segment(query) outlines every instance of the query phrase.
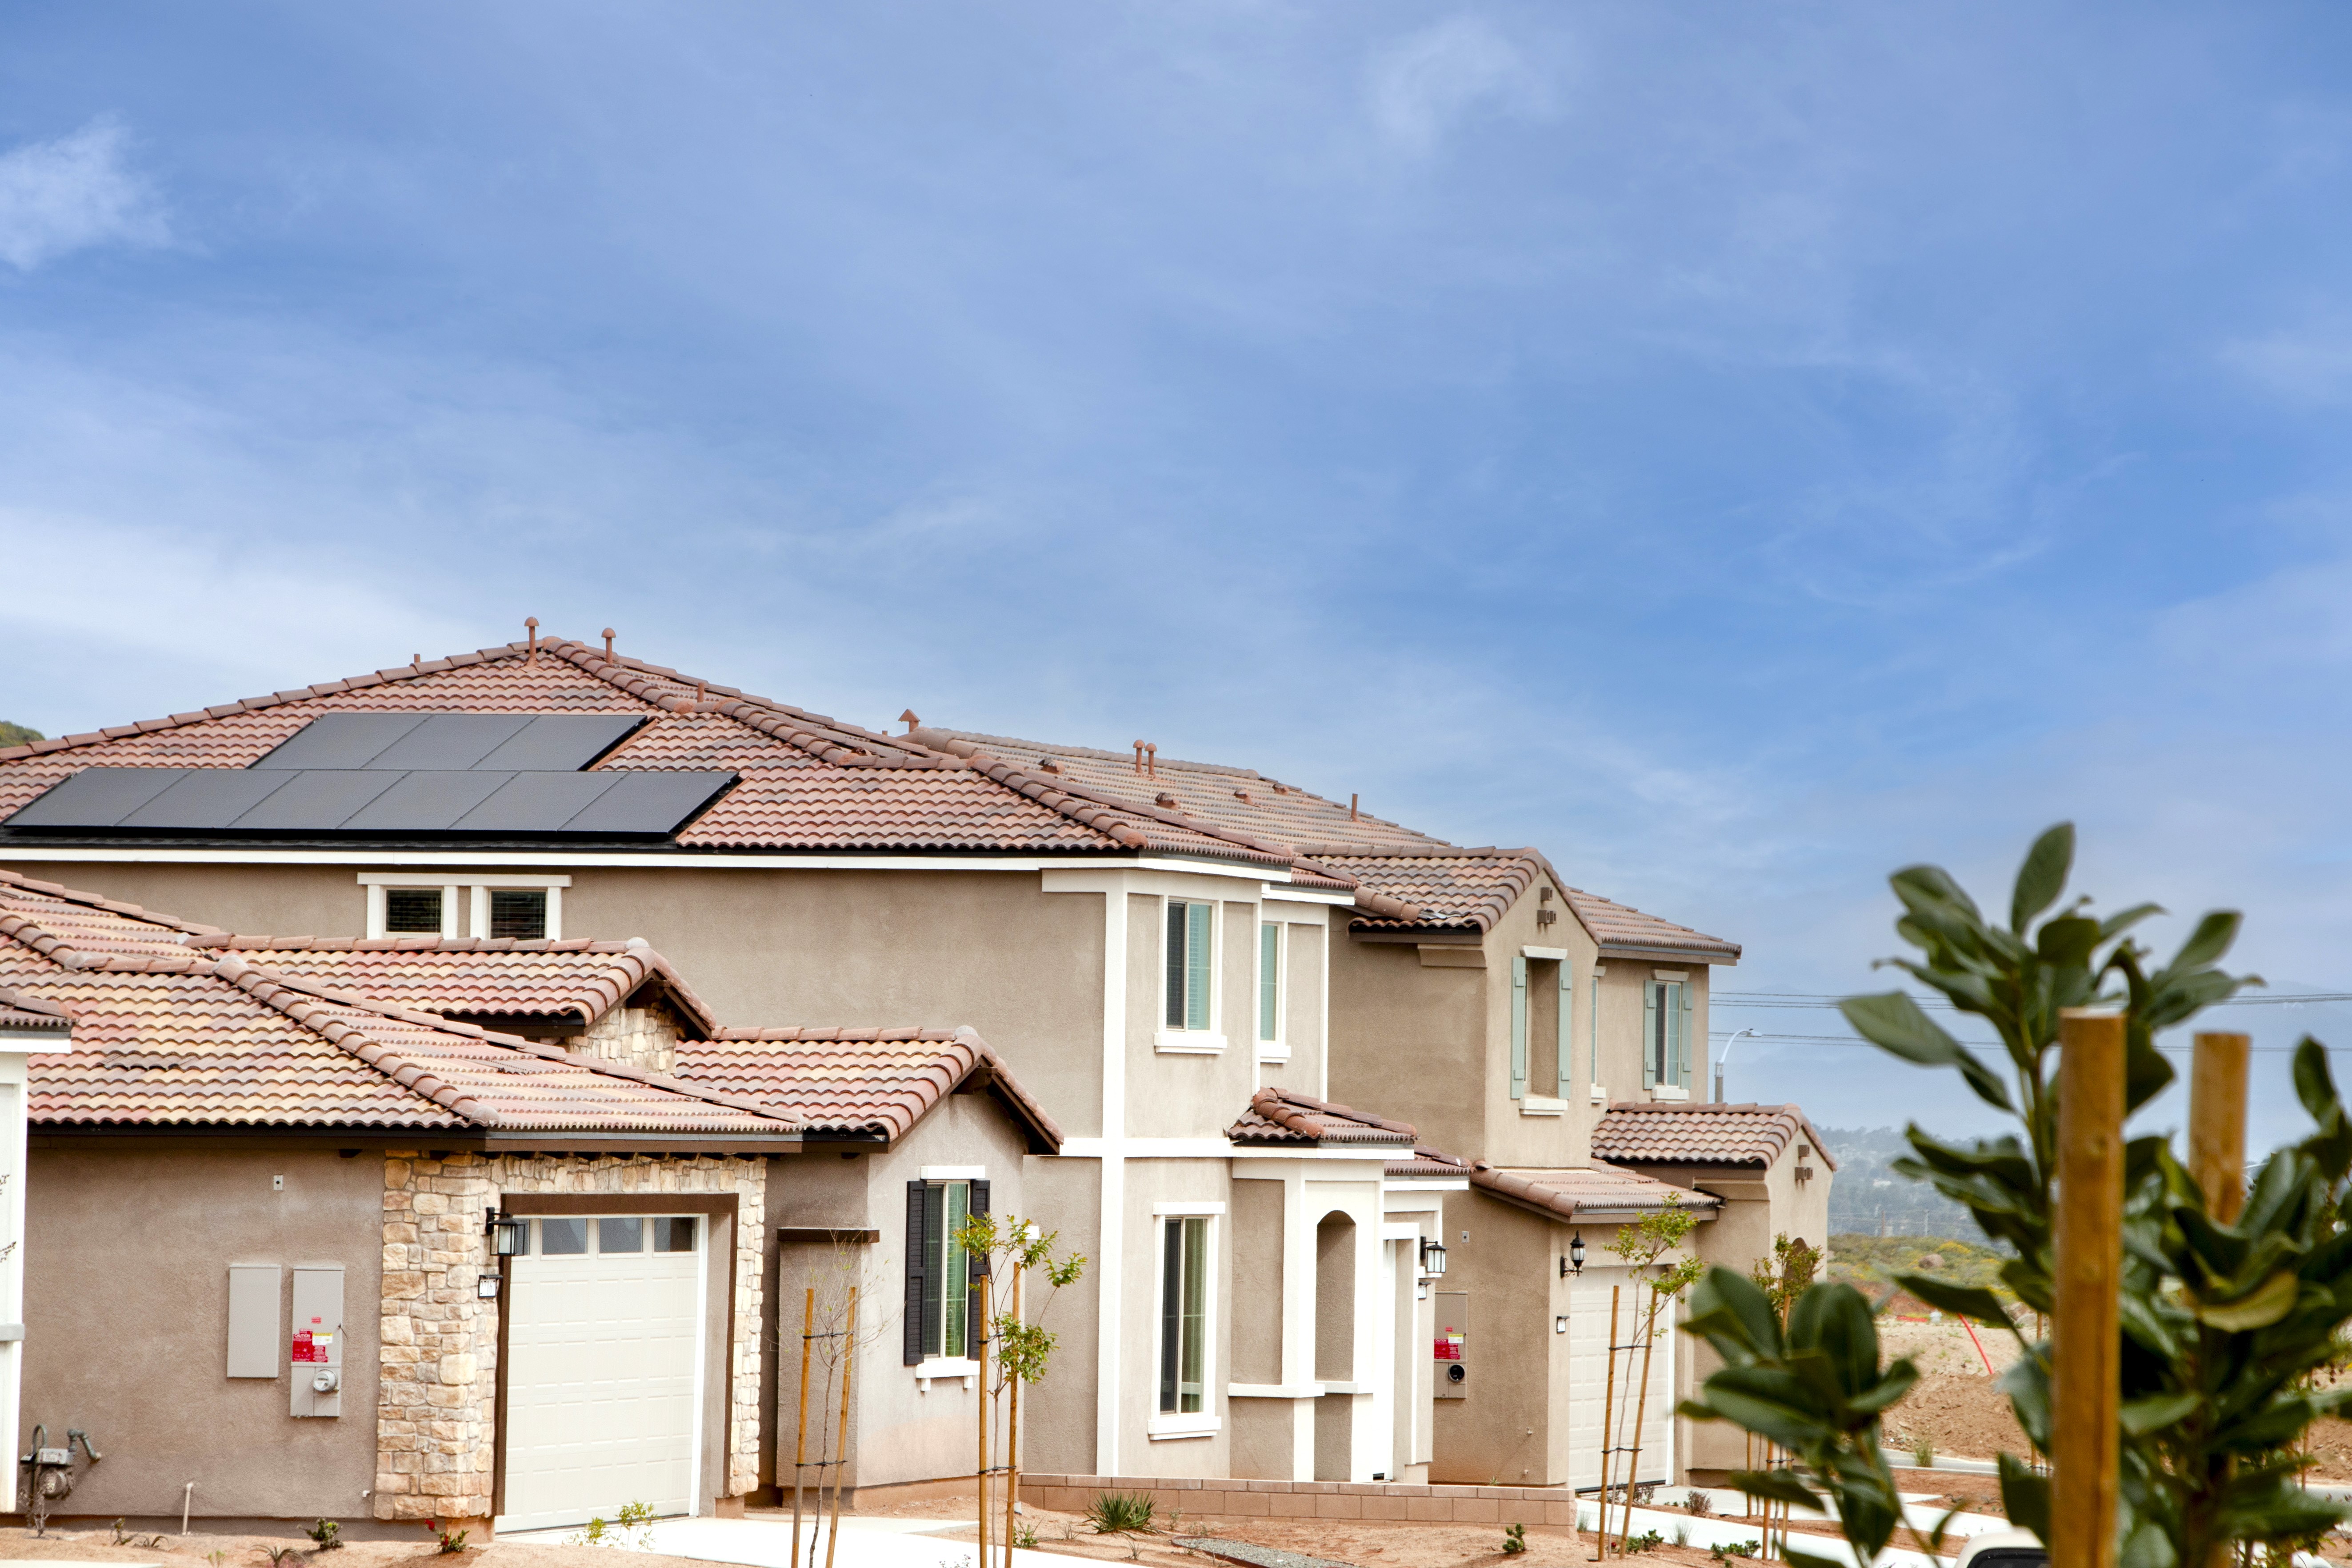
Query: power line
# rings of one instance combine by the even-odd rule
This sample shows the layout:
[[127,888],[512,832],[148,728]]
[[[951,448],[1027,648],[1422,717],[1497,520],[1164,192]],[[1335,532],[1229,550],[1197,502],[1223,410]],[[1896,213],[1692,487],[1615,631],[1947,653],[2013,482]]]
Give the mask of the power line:
[[[1848,997],[1827,994],[1791,994],[1712,992],[1709,1004],[1743,1008],[1818,1010],[1832,1008]],[[2213,1007],[2243,1006],[2290,1006],[2352,1003],[2352,991],[2281,994],[2242,995],[2209,1005]],[[1913,997],[1924,1010],[1947,1012],[1958,1010],[1947,998]]]
[[[1740,1037],[1766,1044],[1801,1044],[1850,1047],[1882,1048],[1858,1037],[1819,1035],[1790,1035],[1748,1032]],[[1976,1041],[1959,1041],[1965,1048],[1982,1053],[2003,1053],[2005,1048],[1997,1043]],[[2250,1048],[2259,1054],[2290,1054],[2297,1047],[2282,1046],[2254,1046]],[[2158,1044],[2156,1048],[2161,1051],[2185,1054],[2193,1049],[2192,1046],[2184,1044]],[[1729,1038],[1733,1031],[1709,1030],[1710,1041],[1720,1041]],[[2352,1050],[2352,1046],[2324,1047],[2332,1052]]]

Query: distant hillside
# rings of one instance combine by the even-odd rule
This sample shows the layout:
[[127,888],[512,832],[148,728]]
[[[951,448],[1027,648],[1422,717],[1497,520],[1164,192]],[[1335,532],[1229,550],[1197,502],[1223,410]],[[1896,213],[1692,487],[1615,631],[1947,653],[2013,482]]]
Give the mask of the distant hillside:
[[2000,1279],[1999,1270],[2008,1255],[1984,1244],[1916,1235],[1887,1237],[1832,1232],[1829,1278],[1853,1283],[1874,1297],[1884,1291],[1895,1273],[1915,1272],[1933,1275],[1956,1284],[1992,1289],[2007,1301],[2012,1295]]
[[33,729],[8,721],[0,721],[0,747],[21,745],[46,739],[42,733]]
[[1830,1231],[1871,1236],[1982,1238],[1966,1210],[1937,1194],[1930,1185],[1895,1174],[1888,1166],[1909,1150],[1900,1131],[1890,1128],[1861,1130],[1822,1128],[1822,1137],[1839,1164],[1830,1189]]

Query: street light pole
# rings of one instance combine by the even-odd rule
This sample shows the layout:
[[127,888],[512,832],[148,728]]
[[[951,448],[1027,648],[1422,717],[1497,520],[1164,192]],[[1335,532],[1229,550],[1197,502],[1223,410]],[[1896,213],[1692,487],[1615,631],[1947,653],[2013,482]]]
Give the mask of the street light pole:
[[1753,1028],[1743,1028],[1733,1033],[1726,1041],[1716,1063],[1714,1100],[1717,1103],[1726,1103],[1725,1095],[1726,1068],[1731,1047],[1742,1036],[1756,1036],[1758,1032]]

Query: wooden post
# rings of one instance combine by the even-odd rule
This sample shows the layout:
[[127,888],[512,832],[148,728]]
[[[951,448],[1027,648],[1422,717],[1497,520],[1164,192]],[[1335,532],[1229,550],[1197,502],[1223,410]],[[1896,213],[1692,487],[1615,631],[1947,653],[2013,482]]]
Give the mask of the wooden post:
[[1612,1445],[1614,1375],[1622,1286],[1612,1285],[1611,1319],[1606,1351],[1603,1421],[1601,1425],[1601,1488],[1596,1515],[1594,1562],[1605,1559],[1608,1527],[1609,1490],[1613,1448]]
[[1642,1426],[1646,1408],[1646,1396],[1655,1338],[1655,1324],[1661,1299],[1654,1289],[1644,1329],[1640,1386],[1636,1391],[1632,1448],[1625,1482],[1623,1525],[1619,1542],[1619,1556],[1625,1555],[1629,1546],[1634,1490],[1638,1483],[1638,1465],[1643,1441]]
[[[1009,1384],[1009,1410],[1005,1444],[1005,1459],[1007,1480],[1003,1541],[1006,1568],[1012,1568],[1016,1520],[1019,1464],[1018,1432],[1021,1384],[1018,1375],[1006,1377]],[[1022,1315],[1023,1268],[1016,1256],[1013,1272],[1012,1320],[1017,1326]]]
[[850,1426],[851,1394],[856,1344],[857,1287],[852,1284],[848,1292],[845,1331],[840,1353],[843,1370],[839,1449],[836,1458],[832,1528],[827,1539],[826,1568],[833,1568],[839,1527],[842,1484],[845,1472],[847,1455],[846,1440]]
[[987,1568],[990,1561],[990,1399],[988,1384],[987,1341],[991,1276],[983,1273],[978,1281],[979,1325],[971,1348],[977,1369],[976,1382],[978,1415],[978,1563]]
[[2210,1215],[2223,1224],[2234,1223],[2242,1208],[2244,1151],[2250,1037],[2242,1033],[2200,1032],[2194,1036],[2189,1132],[2189,1171],[2204,1195]]
[[2092,1009],[2064,1009],[2061,1013],[2055,1307],[2053,1344],[2054,1382],[2051,1558],[2069,1568],[2115,1568],[2119,1453],[2118,1415],[2120,1372],[2119,1288],[2124,1177],[2125,1017]]
[[803,1491],[808,1418],[808,1398],[813,1336],[814,1286],[806,1288],[804,1299],[803,1341],[798,1402],[798,1430],[795,1447],[793,1502],[793,1522],[791,1561],[795,1568],[800,1566],[800,1548],[803,1517]]

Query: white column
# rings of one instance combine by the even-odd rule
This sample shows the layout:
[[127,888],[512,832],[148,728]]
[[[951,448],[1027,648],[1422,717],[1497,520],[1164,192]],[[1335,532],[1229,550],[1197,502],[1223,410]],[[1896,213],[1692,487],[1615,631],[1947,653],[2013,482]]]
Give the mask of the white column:
[[1124,1117],[1127,1045],[1128,895],[1124,877],[1105,890],[1105,949],[1100,1180],[1100,1263],[1097,1272],[1097,1394],[1096,1472],[1106,1477],[1121,1473],[1118,1427],[1122,1370],[1124,1246]]

